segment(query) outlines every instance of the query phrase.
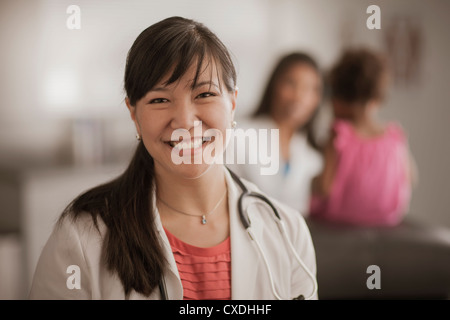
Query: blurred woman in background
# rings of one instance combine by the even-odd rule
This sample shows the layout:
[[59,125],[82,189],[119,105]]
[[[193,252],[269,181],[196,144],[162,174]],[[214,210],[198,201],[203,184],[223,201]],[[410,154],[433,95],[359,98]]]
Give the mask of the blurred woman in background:
[[322,89],[322,81],[318,66],[314,59],[305,53],[296,52],[287,55],[280,59],[270,76],[261,101],[255,113],[248,123],[239,121],[239,127],[261,129],[259,128],[279,129],[279,153],[280,166],[277,175],[261,175],[259,165],[237,165],[235,169],[243,177],[255,183],[266,193],[300,211],[303,215],[307,214],[309,201],[311,180],[319,173],[322,167],[322,161],[317,149],[317,145],[313,137],[313,122],[321,99]]
[[313,184],[313,196],[310,215],[331,221],[359,225],[372,226],[395,225],[400,222],[409,205],[414,168],[412,158],[409,154],[407,140],[401,126],[392,122],[384,124],[376,117],[382,104],[388,82],[388,70],[384,57],[367,50],[361,49],[346,51],[330,72],[330,80],[334,120],[329,140],[324,149],[324,168]]

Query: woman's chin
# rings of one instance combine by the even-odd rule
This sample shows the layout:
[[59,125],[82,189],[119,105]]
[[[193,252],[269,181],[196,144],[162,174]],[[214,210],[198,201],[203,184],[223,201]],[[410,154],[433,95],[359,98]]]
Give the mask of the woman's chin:
[[208,171],[212,166],[212,165],[204,163],[198,164],[190,163],[192,164],[186,164],[182,163],[178,165],[172,164],[170,169],[169,167],[169,171],[180,178],[187,179],[196,179],[200,177]]

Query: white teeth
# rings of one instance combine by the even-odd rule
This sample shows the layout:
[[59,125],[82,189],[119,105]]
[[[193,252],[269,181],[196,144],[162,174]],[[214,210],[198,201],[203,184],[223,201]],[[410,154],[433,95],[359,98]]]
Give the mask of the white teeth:
[[193,140],[192,140],[189,142],[178,142],[180,143],[172,142],[170,143],[173,147],[179,150],[182,150],[195,149],[199,147],[203,144],[203,139],[201,138],[197,138]]

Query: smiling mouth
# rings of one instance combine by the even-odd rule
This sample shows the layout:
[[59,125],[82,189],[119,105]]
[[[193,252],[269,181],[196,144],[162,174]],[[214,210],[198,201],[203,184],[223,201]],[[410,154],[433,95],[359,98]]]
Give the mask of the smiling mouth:
[[180,150],[187,150],[196,149],[211,141],[212,141],[212,137],[203,137],[199,138],[194,138],[189,141],[182,141],[184,140],[176,141],[166,141],[165,143],[169,145],[171,147]]

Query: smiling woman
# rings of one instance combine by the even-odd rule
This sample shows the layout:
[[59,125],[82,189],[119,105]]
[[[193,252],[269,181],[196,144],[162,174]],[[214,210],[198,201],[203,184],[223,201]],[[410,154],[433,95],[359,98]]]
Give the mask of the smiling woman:
[[[219,141],[213,141],[202,135],[210,129],[220,130],[222,138],[221,144],[225,143],[226,129],[230,128],[233,120],[237,92],[234,85],[230,89],[223,86],[226,81],[220,81],[221,70],[216,67],[216,63],[212,61],[199,69],[197,65],[202,62],[195,61],[180,78],[170,82],[171,74],[167,75],[133,105],[127,97],[126,102],[138,133],[148,151],[154,160],[156,172],[163,175],[181,176],[192,178],[197,177],[212,167],[204,162],[194,167],[174,163],[172,156],[173,148],[181,152],[181,156],[198,154],[211,143],[219,144]],[[173,131],[182,128],[188,135],[183,138],[189,138],[188,142],[178,138],[173,141]],[[196,129],[192,124],[196,121],[202,126]]]
[[[259,255],[240,220],[237,208],[252,205],[239,200],[240,192],[258,192],[257,186],[233,176],[221,163],[174,163],[171,156],[174,151],[190,158],[205,152],[208,147],[226,142],[217,138],[226,136],[226,131],[233,127],[237,96],[235,68],[226,47],[210,30],[200,23],[180,17],[171,17],[150,26],[137,37],[128,54],[125,75],[126,104],[136,128],[139,142],[134,156],[125,172],[113,181],[94,188],[80,195],[65,209],[42,253],[35,273],[30,298],[46,299],[76,298],[83,299],[270,299],[283,297],[290,298],[304,293],[315,299],[315,255],[308,229],[300,214],[276,201],[272,204],[286,224],[282,235],[273,223],[272,214],[265,205],[253,206],[254,235],[265,235],[260,239],[266,254]],[[189,140],[181,139],[174,132],[181,131],[189,134]],[[286,239],[294,252],[295,258],[284,249]],[[77,275],[68,276],[68,267],[77,266]],[[77,279],[78,283],[72,285],[72,279]],[[220,133],[213,137],[210,132]]]

